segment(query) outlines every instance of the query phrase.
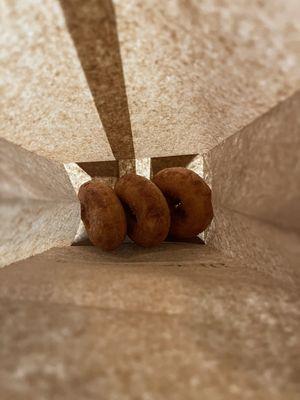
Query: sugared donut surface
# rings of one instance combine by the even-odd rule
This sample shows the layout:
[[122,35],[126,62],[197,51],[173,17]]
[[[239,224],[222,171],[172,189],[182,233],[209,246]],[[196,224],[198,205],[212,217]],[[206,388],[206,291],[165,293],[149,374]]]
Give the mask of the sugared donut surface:
[[168,233],[170,225],[170,215],[168,205],[163,195],[156,185],[144,177],[131,173],[121,177],[115,185],[115,191],[124,206],[127,218],[127,232],[129,237],[137,244],[146,247],[150,247],[160,244],[166,237]]
[[160,171],[154,176],[152,180],[160,189],[167,200],[170,209],[171,217],[170,236],[175,238],[184,239],[188,239],[194,237],[206,229],[210,223],[213,217],[213,211],[211,199],[211,191],[209,187],[201,177],[191,170],[181,167],[165,168]]
[[88,235],[92,243],[104,250],[112,250],[118,247],[123,241],[126,235],[126,218],[125,213],[120,201],[112,189],[98,178],[95,178],[83,184],[79,190],[78,197],[81,204],[81,217],[86,229]]

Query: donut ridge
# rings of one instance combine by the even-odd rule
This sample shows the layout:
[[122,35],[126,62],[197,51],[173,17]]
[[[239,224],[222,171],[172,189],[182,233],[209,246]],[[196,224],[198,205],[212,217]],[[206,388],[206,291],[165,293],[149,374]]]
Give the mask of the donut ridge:
[[93,178],[93,179],[83,184],[79,189],[78,196],[81,206],[81,217],[90,240],[95,246],[99,246],[103,250],[108,251],[116,248],[122,243],[125,238],[127,228],[125,212],[120,201],[112,189],[99,178]]
[[129,237],[136,243],[144,247],[151,247],[159,244],[165,239],[168,234],[170,223],[170,214],[167,202],[160,190],[155,184],[146,178],[133,173],[129,173],[120,178],[115,185],[115,191],[122,203],[125,209],[127,220],[127,232]]
[[167,200],[169,206],[171,217],[170,236],[179,239],[189,239],[196,236],[207,228],[213,217],[213,211],[211,199],[211,190],[202,178],[194,172],[186,168],[180,167],[166,168],[160,171],[154,176],[152,180],[160,189]]

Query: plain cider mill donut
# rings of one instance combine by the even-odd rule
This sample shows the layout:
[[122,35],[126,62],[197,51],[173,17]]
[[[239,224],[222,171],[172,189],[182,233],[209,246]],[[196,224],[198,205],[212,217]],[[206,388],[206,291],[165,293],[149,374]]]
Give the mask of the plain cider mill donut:
[[209,187],[201,177],[194,172],[186,168],[181,167],[165,168],[159,172],[154,176],[153,181],[160,189],[167,200],[170,209],[171,217],[170,236],[179,239],[188,239],[196,236],[207,228],[213,217],[213,211],[211,199],[211,191]]
[[168,205],[163,195],[156,185],[144,177],[131,173],[121,177],[115,185],[115,192],[120,199],[124,207],[127,218],[127,234],[137,244],[145,247],[149,247],[157,245],[164,241],[168,233],[170,225],[170,215]]
[[112,250],[118,247],[123,241],[125,239],[127,226],[125,213],[120,201],[112,189],[98,178],[95,178],[83,184],[79,190],[78,197],[81,204],[81,217],[90,240],[95,246],[99,246],[103,250]]

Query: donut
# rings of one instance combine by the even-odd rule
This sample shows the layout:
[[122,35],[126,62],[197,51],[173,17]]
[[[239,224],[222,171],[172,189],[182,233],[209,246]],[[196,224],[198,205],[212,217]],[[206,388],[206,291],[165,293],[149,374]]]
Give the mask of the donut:
[[81,204],[81,218],[85,226],[89,238],[94,245],[97,246],[106,251],[115,249],[122,243],[126,235],[126,218],[125,213],[120,201],[112,189],[98,178],[94,178],[81,186],[78,193],[78,197]]
[[149,247],[157,245],[164,241],[168,233],[170,225],[170,215],[168,205],[163,195],[156,185],[146,178],[132,173],[129,173],[120,178],[115,185],[115,191],[122,203],[126,212],[127,222],[127,235],[137,244],[144,247]]
[[162,192],[167,200],[169,206],[171,217],[171,222],[169,235],[174,238],[183,239],[189,239],[196,236],[207,228],[213,217],[213,211],[211,199],[211,191],[209,187],[201,177],[194,172],[186,168],[180,167],[174,167],[161,170],[152,179]]

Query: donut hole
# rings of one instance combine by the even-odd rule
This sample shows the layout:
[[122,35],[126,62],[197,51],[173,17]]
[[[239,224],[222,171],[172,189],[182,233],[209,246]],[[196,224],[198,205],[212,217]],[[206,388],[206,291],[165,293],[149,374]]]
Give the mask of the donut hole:
[[181,208],[179,207],[182,207],[182,202],[179,200],[174,203],[174,207],[176,210]]
[[169,196],[168,195],[167,199],[170,209],[173,215],[175,214],[179,217],[185,217],[186,213],[185,215],[184,205],[181,199]]
[[130,223],[133,224],[137,223],[137,219],[136,215],[132,209],[127,203],[123,202],[122,203],[123,207],[127,218]]

